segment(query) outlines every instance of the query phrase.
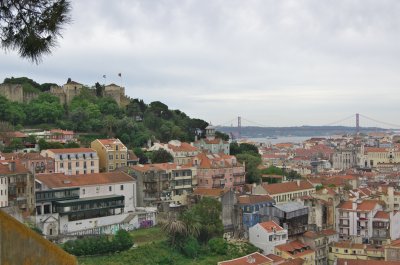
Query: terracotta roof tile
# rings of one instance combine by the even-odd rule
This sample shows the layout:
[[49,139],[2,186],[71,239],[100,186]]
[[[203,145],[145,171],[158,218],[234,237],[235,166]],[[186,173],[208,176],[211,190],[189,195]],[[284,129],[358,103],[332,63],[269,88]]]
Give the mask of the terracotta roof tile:
[[374,217],[375,218],[377,218],[389,220],[390,218],[390,216],[388,212],[382,211],[377,211],[377,212]]
[[[24,174],[29,173],[29,170],[25,168],[22,164],[20,160],[0,160],[0,175],[20,174]],[[15,171],[11,171],[10,168],[10,163],[15,163]]]
[[62,173],[44,174],[40,174],[36,175],[36,179],[44,184],[51,189],[61,188],[66,187],[76,187],[83,186],[96,185],[116,183],[133,182],[135,180],[130,176],[124,172],[117,171],[113,172],[101,173],[96,173],[80,175],[65,175]]
[[61,149],[47,149],[50,151],[56,154],[60,154],[75,153],[82,153],[97,152],[94,149],[90,148],[65,148]]
[[306,181],[300,181],[298,185],[297,181],[292,181],[294,182],[290,182],[271,184],[262,184],[263,188],[268,192],[266,193],[273,195],[283,193],[292,192],[297,191],[310,189],[314,189],[313,185],[310,182]]
[[273,221],[266,221],[268,222],[263,222],[258,224],[266,230],[266,231],[270,233],[274,231],[274,230],[276,231],[280,231],[284,230],[281,226]]
[[238,204],[254,204],[264,202],[270,202],[275,200],[268,195],[243,195],[238,197]]

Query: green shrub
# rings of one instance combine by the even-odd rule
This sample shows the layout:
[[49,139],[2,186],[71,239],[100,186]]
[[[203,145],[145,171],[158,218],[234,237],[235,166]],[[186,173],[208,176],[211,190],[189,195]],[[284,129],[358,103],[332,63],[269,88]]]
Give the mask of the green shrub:
[[108,237],[104,235],[96,237],[89,237],[84,239],[80,239],[73,241],[68,241],[63,245],[63,249],[67,252],[76,256],[106,254],[129,249],[133,244],[133,240],[130,234],[124,230],[119,230],[111,241]]
[[197,239],[192,236],[191,236],[187,238],[183,246],[182,247],[182,251],[185,256],[192,258],[194,258],[198,256],[200,248],[200,246],[197,240]]
[[213,238],[209,240],[208,245],[213,253],[224,255],[227,254],[228,250],[228,245],[226,241],[222,238]]

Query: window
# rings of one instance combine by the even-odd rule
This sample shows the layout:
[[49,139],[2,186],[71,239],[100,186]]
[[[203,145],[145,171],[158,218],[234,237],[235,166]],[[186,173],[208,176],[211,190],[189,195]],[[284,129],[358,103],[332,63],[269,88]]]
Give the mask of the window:
[[85,189],[82,189],[82,194],[85,195]]
[[117,150],[118,152],[119,147],[117,144],[115,147],[116,152]]
[[120,190],[124,190],[124,185],[120,185]]
[[113,170],[113,165],[109,165],[109,170]]
[[125,159],[125,155],[123,154],[121,154],[121,159]]
[[79,175],[79,170],[76,170],[76,175]]
[[117,153],[115,156],[116,161],[118,158],[119,160],[119,157]]
[[270,234],[269,239],[270,242],[273,241],[273,236],[271,235]]
[[94,173],[94,171],[95,170],[91,169],[91,173]]
[[348,253],[348,250],[346,249],[343,251],[346,253]]
[[115,164],[117,169],[119,167],[119,163],[118,163]]
[[91,161],[91,166],[94,166],[94,161]]
[[79,162],[77,160],[76,164],[76,167],[79,167]]
[[109,156],[109,160],[113,160],[113,155],[111,153]]
[[99,193],[100,189],[100,187],[96,187],[96,193]]
[[70,171],[72,167],[71,162],[68,162],[68,168]]
[[109,190],[111,193],[112,190],[112,186],[109,186]]
[[60,163],[60,168],[64,168],[64,164],[62,163]]

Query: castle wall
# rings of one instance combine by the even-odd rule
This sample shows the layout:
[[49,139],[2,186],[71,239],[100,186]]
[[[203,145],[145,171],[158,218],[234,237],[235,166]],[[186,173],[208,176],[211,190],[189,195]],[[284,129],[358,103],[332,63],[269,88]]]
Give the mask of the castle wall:
[[0,84],[0,95],[1,95],[7,98],[8,100],[21,103],[25,101],[22,100],[24,100],[23,89],[21,85],[2,84],[1,86]]

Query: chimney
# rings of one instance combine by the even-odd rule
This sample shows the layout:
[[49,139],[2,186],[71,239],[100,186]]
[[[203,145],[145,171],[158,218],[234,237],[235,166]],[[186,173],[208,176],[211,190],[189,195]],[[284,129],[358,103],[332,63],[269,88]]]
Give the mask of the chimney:
[[295,181],[297,182],[297,186],[300,187],[300,180],[298,179]]
[[16,168],[16,164],[14,160],[10,161],[8,163],[9,170],[12,172],[15,172]]

